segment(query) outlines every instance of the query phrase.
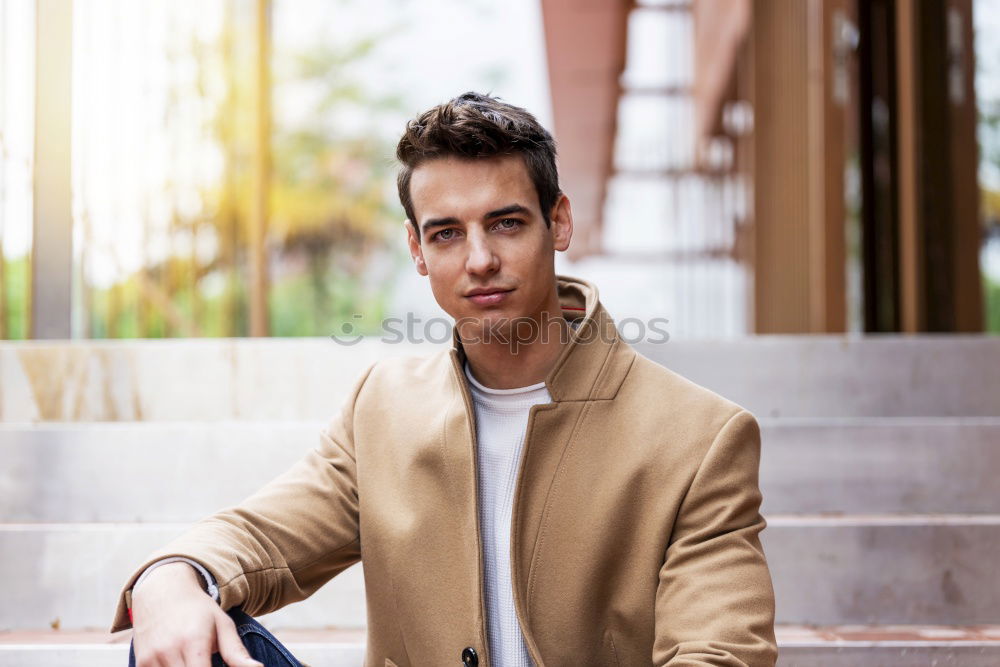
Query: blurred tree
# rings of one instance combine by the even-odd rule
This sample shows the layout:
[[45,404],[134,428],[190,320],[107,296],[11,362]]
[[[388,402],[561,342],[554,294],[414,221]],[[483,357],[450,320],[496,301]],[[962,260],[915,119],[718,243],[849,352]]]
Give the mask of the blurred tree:
[[[271,169],[266,247],[271,277],[269,304],[271,336],[326,335],[346,321],[370,334],[381,320],[392,273],[402,264],[386,233],[400,218],[393,186],[392,143],[373,129],[384,113],[396,118],[404,107],[399,96],[376,96],[366,88],[358,66],[395,26],[375,34],[355,36],[350,43],[309,43],[273,49],[273,104],[296,104],[295,114],[275,114],[269,149]],[[191,123],[198,124],[199,152],[170,167],[189,170],[188,178],[171,177],[163,186],[174,206],[167,225],[163,252],[150,253],[146,267],[86,299],[92,306],[91,335],[124,336],[206,335],[244,336],[249,334],[248,298],[251,209],[254,197],[255,103],[254,13],[252,3],[226,0],[221,32],[207,35],[180,22],[167,56],[174,70],[195,75],[174,77],[163,113],[164,132],[191,135]],[[343,118],[368,118],[369,130],[349,129]],[[216,174],[194,161],[218,162]],[[192,178],[190,173],[210,173],[212,177]],[[198,206],[181,206],[194,197]],[[301,14],[296,20],[315,20]]]
[[[391,221],[398,219],[395,202],[385,184],[392,182],[391,146],[374,133],[359,134],[342,131],[337,119],[356,111],[369,116],[399,111],[402,101],[394,97],[374,97],[353,74],[355,65],[369,55],[384,34],[363,36],[348,44],[321,43],[275,53],[275,89],[290,88],[311,104],[307,112],[295,114],[298,120],[289,124],[276,115],[271,145],[273,171],[271,181],[268,234],[274,281],[271,297],[272,330],[275,335],[316,335],[325,333],[356,312],[379,310],[382,297],[367,290],[363,278],[373,260],[388,253],[386,231]],[[233,327],[229,335],[246,335],[246,305],[234,288],[245,280],[245,249],[253,183],[250,165],[253,124],[251,52],[236,45],[235,36],[241,33],[239,17],[228,23],[224,42],[228,90],[211,123],[226,156],[225,182],[205,192],[205,201],[216,202],[215,230],[222,242],[222,260],[230,277],[227,295]],[[277,296],[294,301],[298,307],[276,307]],[[383,280],[376,284],[384,290],[388,284]]]
[[[300,87],[317,91],[311,108],[298,123],[276,127],[274,139],[274,173],[271,232],[288,260],[301,259],[306,268],[315,325],[329,331],[344,320],[358,326],[351,316],[367,311],[364,323],[372,327],[381,315],[381,303],[389,282],[378,279],[376,291],[364,288],[364,277],[372,262],[388,260],[388,231],[400,217],[391,186],[393,179],[392,146],[374,131],[361,134],[344,130],[339,119],[359,114],[375,117],[381,114],[400,112],[403,106],[400,97],[375,97],[353,76],[354,65],[368,56],[391,29],[342,45],[325,43],[291,54],[280,73]],[[275,323],[293,336],[297,323],[285,321]]]

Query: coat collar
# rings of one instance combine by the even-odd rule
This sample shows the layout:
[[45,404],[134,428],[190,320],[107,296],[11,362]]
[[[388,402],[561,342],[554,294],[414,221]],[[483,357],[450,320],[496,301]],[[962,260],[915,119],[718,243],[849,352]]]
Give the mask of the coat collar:
[[[571,322],[579,322],[572,336],[570,344],[566,345],[545,379],[545,383],[553,402],[609,399],[614,398],[636,356],[635,351],[620,338],[614,321],[599,300],[597,287],[591,282],[573,277],[557,275],[557,289],[563,317]],[[458,335],[457,328],[453,328],[452,346],[450,353],[454,368],[464,383],[463,366],[466,356]]]

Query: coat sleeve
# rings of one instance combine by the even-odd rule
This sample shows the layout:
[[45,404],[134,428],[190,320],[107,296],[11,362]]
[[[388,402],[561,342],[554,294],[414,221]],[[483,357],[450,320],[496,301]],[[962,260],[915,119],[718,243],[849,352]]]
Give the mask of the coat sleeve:
[[309,596],[329,580],[360,559],[359,511],[354,434],[354,413],[356,401],[373,367],[373,363],[358,379],[335,417],[319,432],[319,444],[286,471],[239,504],[204,519],[154,553],[130,576],[119,596],[111,632],[131,627],[126,596],[145,567],[164,557],[177,556],[189,558],[203,565],[218,582],[221,606],[227,610],[240,604],[248,615],[262,615]]
[[773,666],[778,656],[774,634],[774,596],[770,575],[758,534],[767,524],[759,512],[761,495],[758,484],[760,437],[759,425],[751,413],[741,409],[726,422],[709,448],[681,504],[660,573],[656,597],[653,660],[654,666],[689,667],[706,665],[764,667]]

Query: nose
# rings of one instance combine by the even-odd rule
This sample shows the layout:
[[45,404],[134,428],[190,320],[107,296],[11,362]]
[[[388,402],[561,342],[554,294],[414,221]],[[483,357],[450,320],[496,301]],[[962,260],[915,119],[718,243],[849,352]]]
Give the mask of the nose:
[[490,245],[485,235],[481,233],[471,233],[467,244],[468,252],[466,263],[467,273],[479,275],[488,275],[495,272],[499,267],[499,258]]

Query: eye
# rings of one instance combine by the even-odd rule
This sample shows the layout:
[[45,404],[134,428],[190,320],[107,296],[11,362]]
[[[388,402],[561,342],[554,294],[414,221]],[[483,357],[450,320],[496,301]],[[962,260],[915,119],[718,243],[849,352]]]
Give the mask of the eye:
[[510,230],[518,227],[523,223],[519,220],[514,218],[506,218],[500,220],[496,223],[497,227],[504,230]]
[[451,239],[454,235],[455,230],[448,228],[440,231],[434,234],[432,238],[434,240],[440,240],[445,241]]

